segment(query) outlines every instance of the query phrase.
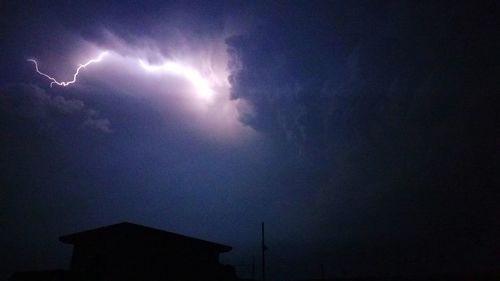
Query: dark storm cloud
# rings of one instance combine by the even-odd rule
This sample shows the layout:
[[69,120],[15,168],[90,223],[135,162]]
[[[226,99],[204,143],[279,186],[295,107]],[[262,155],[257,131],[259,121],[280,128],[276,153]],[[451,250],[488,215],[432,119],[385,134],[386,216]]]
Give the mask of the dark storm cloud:
[[[483,54],[493,50],[483,35],[489,27],[480,23],[492,18],[479,19],[479,14],[465,12],[465,7],[450,5],[430,7],[406,4],[388,4],[365,8],[350,6],[344,9],[356,14],[356,19],[350,19],[348,15],[330,18],[330,11],[338,7],[330,7],[325,4],[306,10],[312,14],[293,17],[293,13],[274,19],[267,19],[266,23],[244,34],[227,39],[230,64],[231,97],[249,102],[249,106],[241,110],[241,121],[259,130],[294,142],[307,149],[337,153],[345,148],[380,151],[396,145],[423,145],[436,141],[434,134],[450,135],[445,141],[453,142],[451,135],[460,133],[458,127],[474,130],[475,123],[487,124],[491,111],[475,111],[493,94],[491,82],[483,84],[491,78],[489,58]],[[455,24],[462,21],[474,23],[464,28]],[[467,143],[477,136],[463,135]],[[471,47],[469,41],[476,41]]]
[[25,118],[38,125],[39,130],[52,130],[59,131],[63,128],[76,129],[84,127],[104,132],[110,132],[110,120],[98,117],[99,114],[93,109],[88,108],[82,100],[74,98],[69,98],[58,95],[49,94],[46,90],[31,84],[18,84],[8,86],[0,90],[0,106],[3,114],[7,114]]
[[[402,3],[355,5],[336,5],[332,3],[316,3],[299,11],[291,8],[269,18],[251,31],[227,39],[231,73],[231,98],[246,101],[248,106],[239,111],[241,121],[283,143],[290,143],[302,155],[299,166],[310,166],[301,172],[310,174],[310,191],[303,201],[296,201],[319,229],[336,237],[338,241],[346,239],[346,245],[357,245],[369,256],[377,252],[375,244],[380,243],[390,251],[404,247],[406,258],[420,260],[427,254],[429,259],[440,261],[439,255],[453,256],[451,248],[458,247],[464,256],[478,246],[470,242],[483,236],[483,229],[493,225],[491,220],[496,212],[493,201],[484,197],[496,183],[493,174],[496,129],[491,124],[495,114],[489,102],[495,93],[489,56],[494,50],[486,34],[492,31],[492,16],[488,4],[471,10],[464,5],[425,5]],[[410,246],[408,238],[429,248]],[[479,247],[500,247],[489,240]],[[296,173],[291,172],[287,174],[293,184]],[[387,257],[394,266],[399,257]],[[375,248],[371,249],[362,241],[370,241]],[[435,238],[422,238],[429,234]],[[472,261],[459,261],[471,265]]]
[[[244,34],[227,39],[228,51],[231,56],[231,70],[232,98],[247,100],[252,108],[242,112],[242,121],[262,131],[282,134],[302,142],[313,139],[318,141],[337,129],[354,136],[359,132],[359,137],[374,137],[381,134],[377,130],[399,130],[403,127],[414,128],[427,114],[432,115],[432,111],[446,110],[446,103],[462,102],[466,90],[472,90],[465,81],[453,79],[470,75],[477,80],[486,69],[481,69],[481,64],[488,65],[486,57],[477,57],[484,50],[467,47],[467,40],[486,40],[475,33],[483,33],[482,26],[473,25],[465,29],[454,24],[460,20],[478,22],[474,15],[464,15],[463,7],[448,6],[426,7],[407,7],[403,4],[374,5],[368,8],[353,5],[341,10],[356,14],[355,20],[332,10],[340,8],[327,3],[304,9],[311,14],[302,14],[289,7],[292,11],[274,19],[267,19],[266,23]],[[433,92],[460,91],[457,95],[448,94],[434,95]],[[442,118],[448,118],[443,111]],[[428,108],[429,104],[437,108]],[[431,32],[436,26],[440,28]]]

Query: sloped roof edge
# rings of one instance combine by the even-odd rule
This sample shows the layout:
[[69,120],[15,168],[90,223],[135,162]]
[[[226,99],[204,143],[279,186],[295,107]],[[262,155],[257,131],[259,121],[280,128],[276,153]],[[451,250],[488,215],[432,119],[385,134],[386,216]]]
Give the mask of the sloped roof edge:
[[219,252],[226,252],[231,251],[232,247],[225,245],[200,239],[174,233],[163,230],[128,222],[119,223],[110,225],[62,236],[58,239],[65,244],[77,244],[84,241],[97,240],[115,235],[126,234],[132,233],[137,234],[144,235],[144,237],[152,237],[185,242],[196,245],[211,248]]

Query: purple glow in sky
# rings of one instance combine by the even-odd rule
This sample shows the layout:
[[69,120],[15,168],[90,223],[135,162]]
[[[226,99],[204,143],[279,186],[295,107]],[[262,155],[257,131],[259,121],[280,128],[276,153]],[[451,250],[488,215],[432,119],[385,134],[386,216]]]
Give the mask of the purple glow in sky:
[[[161,105],[182,101],[176,106],[176,110],[182,109],[183,114],[198,131],[204,131],[206,136],[234,140],[242,137],[246,138],[255,133],[252,129],[241,124],[238,120],[238,106],[242,106],[242,101],[230,100],[227,64],[227,56],[224,49],[214,51],[213,47],[209,50],[203,50],[199,52],[187,52],[183,50],[174,58],[165,58],[161,52],[154,48],[136,49],[121,42],[117,50],[108,49],[104,51],[93,46],[83,47],[83,54],[87,48],[100,55],[79,65],[70,81],[60,81],[50,75],[40,71],[37,61],[33,59],[27,60],[33,62],[37,73],[51,81],[50,86],[56,85],[66,87],[75,83],[83,68],[87,70],[85,76],[91,80],[100,81],[118,88],[121,92],[148,98],[160,106],[160,111],[168,110],[165,106],[162,110]],[[101,67],[88,70],[87,66],[99,62],[103,63]],[[152,57],[156,58],[152,63],[148,58]],[[177,98],[172,101],[173,95]]]
[[208,82],[205,78],[201,76],[199,72],[194,69],[179,63],[171,61],[168,61],[160,65],[152,65],[140,60],[141,67],[150,72],[165,72],[180,76],[191,82],[196,89],[198,94],[206,99],[210,99],[214,93],[210,87]]
[[[140,59],[138,61],[140,66],[145,70],[149,72],[164,72],[175,75],[181,76],[191,83],[196,89],[198,94],[209,100],[214,93],[209,84],[209,80],[204,77],[195,69],[178,62],[171,61],[167,61],[160,65],[152,65]],[[51,80],[50,87],[54,84],[61,86],[67,86],[75,83],[79,74],[81,69],[85,68],[89,65],[94,63],[101,62],[105,56],[110,52],[108,51],[104,51],[97,57],[88,61],[84,64],[80,64],[73,75],[73,79],[69,81],[58,81],[53,77],[40,71],[36,60],[32,59],[28,59],[27,61],[33,62],[37,73]]]

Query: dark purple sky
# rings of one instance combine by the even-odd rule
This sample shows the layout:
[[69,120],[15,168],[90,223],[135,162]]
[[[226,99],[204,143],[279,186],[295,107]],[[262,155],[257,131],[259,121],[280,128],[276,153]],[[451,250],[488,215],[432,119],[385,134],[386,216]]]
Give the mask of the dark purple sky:
[[[269,276],[276,279],[318,278],[322,262],[328,278],[343,275],[377,275],[496,270],[500,256],[500,200],[498,168],[499,118],[494,99],[499,92],[498,45],[494,39],[498,6],[494,1],[477,3],[421,3],[364,1],[200,2],[132,1],[3,1],[0,5],[0,217],[1,279],[16,271],[66,267],[72,250],[56,240],[60,235],[123,221],[129,221],[231,245],[234,249],[222,261],[233,264],[246,264],[259,257],[260,221],[267,222]],[[49,87],[50,81],[37,74],[28,59],[36,59],[41,69],[60,80],[70,80],[75,67],[107,49],[111,54],[82,71],[76,83],[67,87]],[[148,71],[140,67],[139,60],[155,68],[170,61],[190,70],[182,73]],[[214,94],[207,100],[199,95],[199,85],[186,72],[198,74]],[[237,266],[240,277],[250,277],[250,267]]]

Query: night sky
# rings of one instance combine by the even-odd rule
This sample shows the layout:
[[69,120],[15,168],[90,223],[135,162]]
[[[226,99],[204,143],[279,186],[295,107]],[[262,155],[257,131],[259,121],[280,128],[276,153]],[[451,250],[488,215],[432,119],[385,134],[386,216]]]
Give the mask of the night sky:
[[[222,262],[235,265],[240,277],[250,277],[252,256],[260,263],[260,222],[266,222],[268,275],[272,279],[320,278],[320,264],[324,264],[326,277],[500,270],[499,114],[496,101],[499,91],[498,2],[380,1],[227,1],[0,1],[0,279],[6,279],[13,271],[67,268],[72,248],[57,241],[61,235],[124,221],[128,221],[230,245],[234,250],[222,256]],[[108,56],[82,70],[75,83],[62,88],[36,72],[31,59],[36,59],[41,71],[61,81],[70,81],[77,66],[107,50]],[[158,71],[166,62],[173,62],[182,70]]]

